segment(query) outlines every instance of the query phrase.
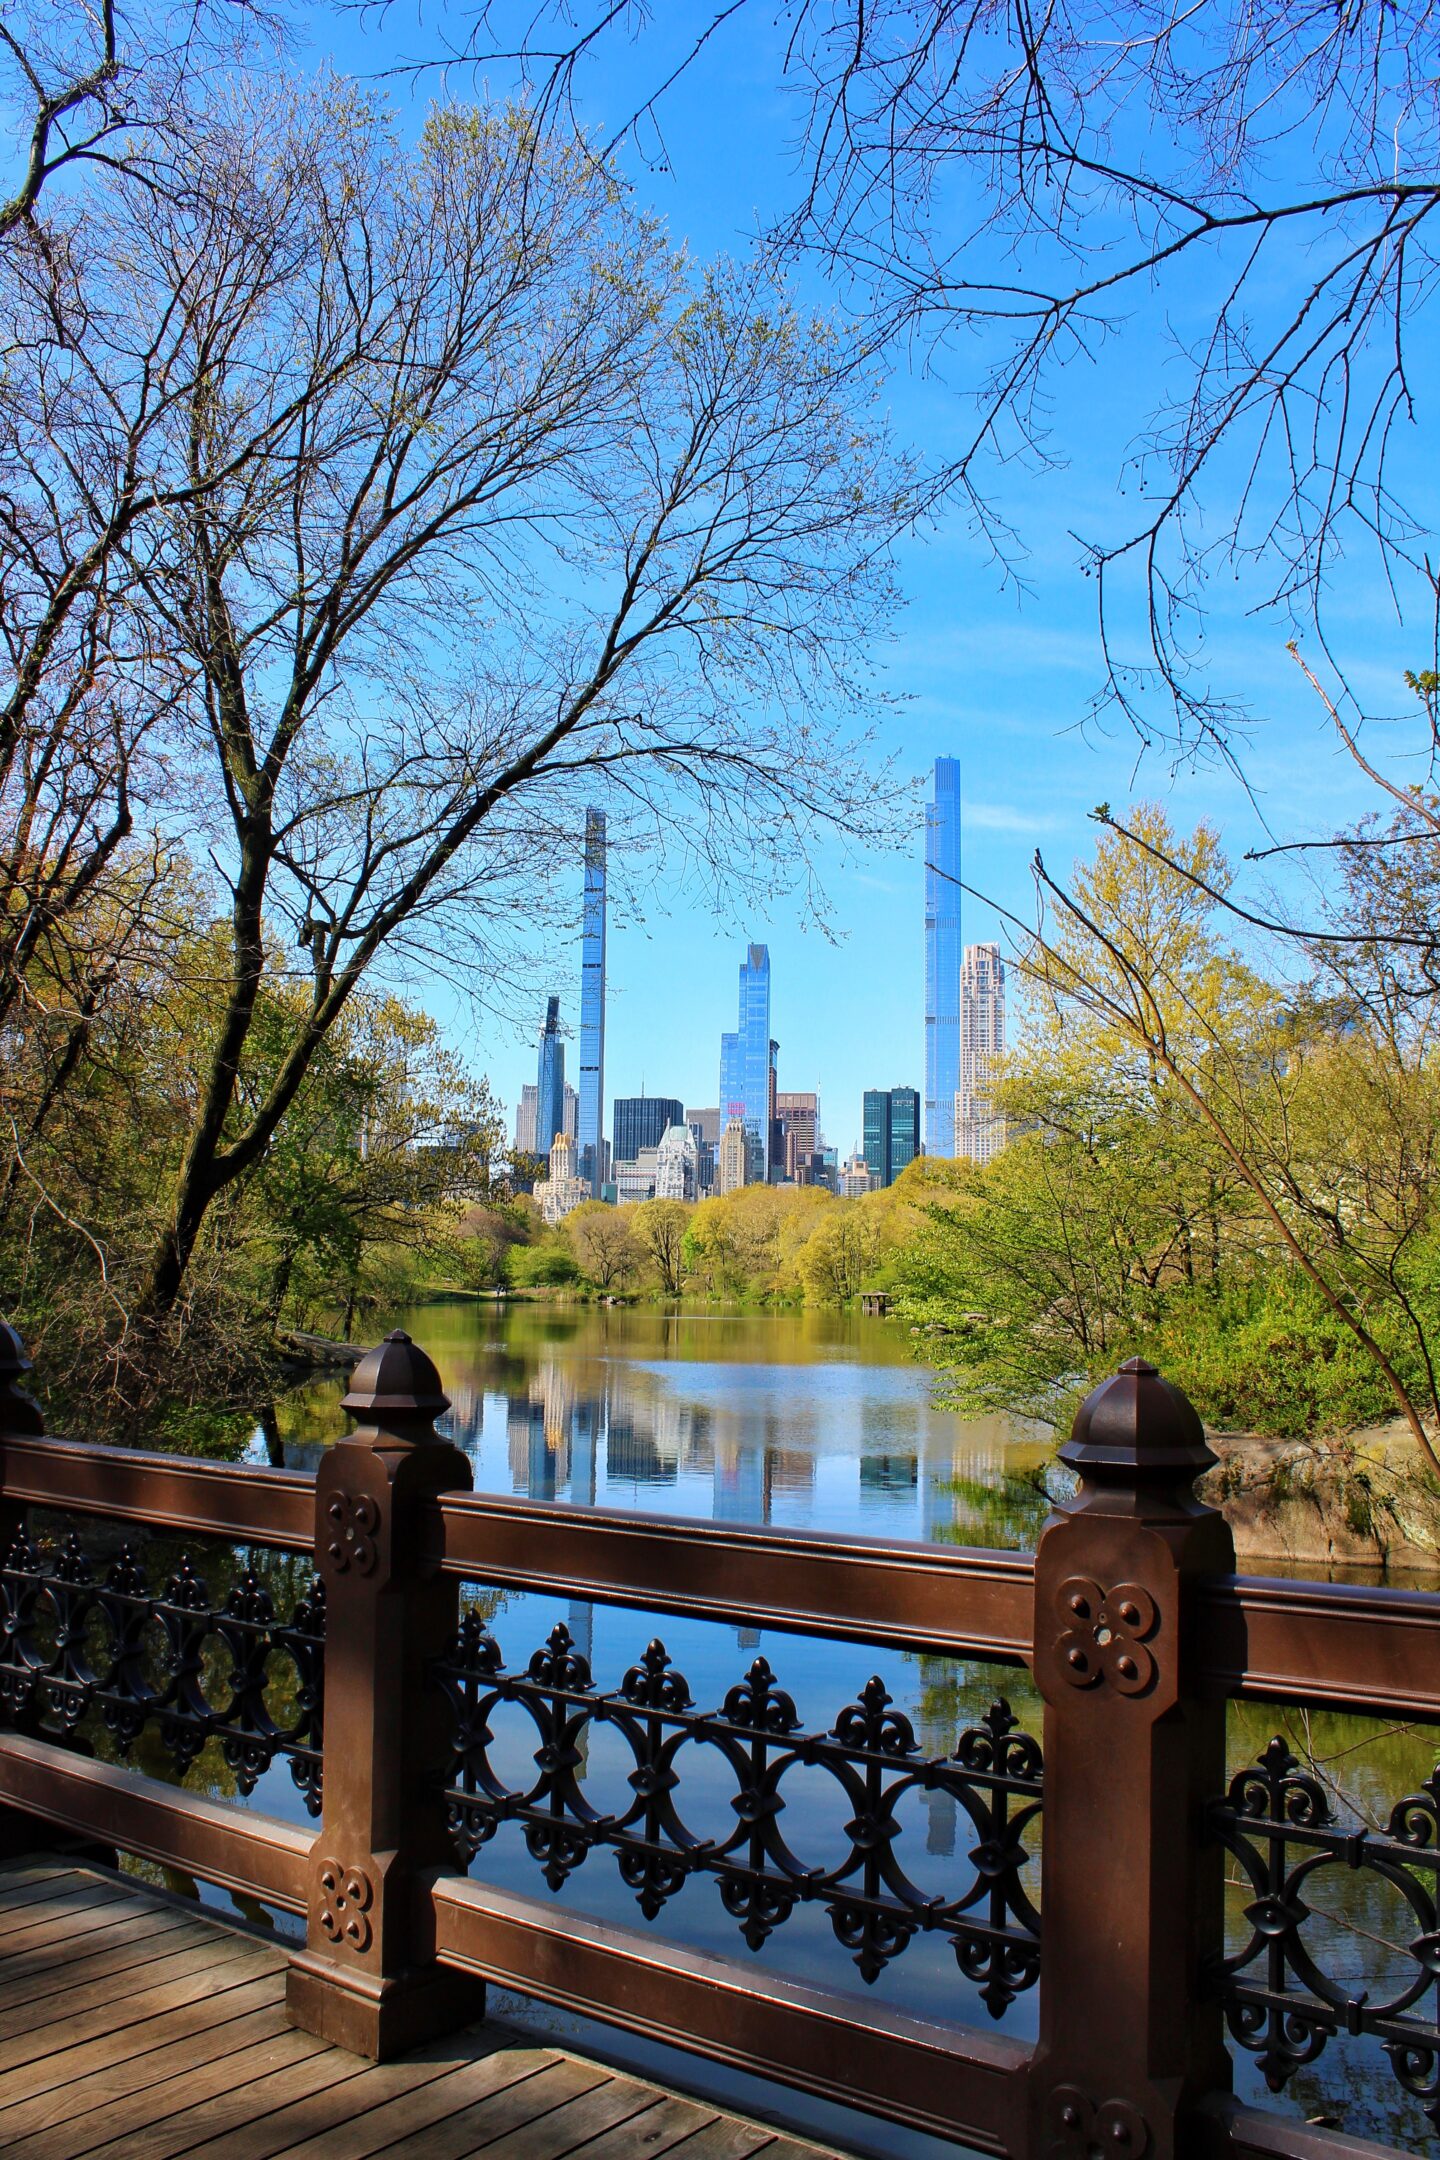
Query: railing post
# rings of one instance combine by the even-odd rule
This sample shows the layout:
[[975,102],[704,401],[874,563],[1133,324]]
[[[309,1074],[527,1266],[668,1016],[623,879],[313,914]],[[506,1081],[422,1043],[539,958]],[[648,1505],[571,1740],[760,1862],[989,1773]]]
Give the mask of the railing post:
[[1041,1538],[1036,1559],[1034,1676],[1046,1703],[1040,2034],[1030,2073],[1029,2153],[1048,2160],[1182,2160],[1204,2142],[1194,2106],[1207,2094],[1230,2090],[1230,2068],[1219,2007],[1206,1996],[1203,1973],[1222,1943],[1223,1855],[1203,1839],[1202,1804],[1224,1787],[1224,1703],[1195,1692],[1190,1589],[1196,1577],[1234,1570],[1233,1540],[1222,1516],[1194,1499],[1193,1480],[1213,1461],[1199,1418],[1183,1394],[1135,1358],[1088,1396],[1059,1455],[1081,1480],[1076,1499],[1057,1508]]
[[316,1561],[327,1599],[322,1832],[312,1850],[307,1946],[290,1966],[286,2007],[293,2024],[373,2059],[386,2059],[483,2014],[484,1985],[434,1964],[430,1907],[422,1872],[455,1865],[439,1795],[447,1743],[446,1706],[427,1669],[457,1625],[459,1586],[422,1558],[419,1535],[425,1502],[472,1485],[470,1461],[434,1431],[434,1419],[448,1406],[433,1362],[399,1331],[360,1361],[343,1405],[356,1419],[356,1429],[326,1452],[316,1479]]

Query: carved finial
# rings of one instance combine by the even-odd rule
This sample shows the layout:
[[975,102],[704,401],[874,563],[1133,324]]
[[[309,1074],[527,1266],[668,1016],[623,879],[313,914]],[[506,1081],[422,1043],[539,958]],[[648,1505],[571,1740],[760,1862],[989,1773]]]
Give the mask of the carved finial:
[[5,1322],[0,1321],[0,1433],[41,1434],[44,1430],[43,1416],[38,1405],[17,1383],[33,1369],[19,1334]]
[[1122,1488],[1188,1486],[1217,1460],[1207,1444],[1201,1419],[1184,1393],[1141,1357],[1124,1362],[1116,1374],[1096,1387],[1079,1406],[1070,1437],[1059,1450],[1061,1460],[1078,1472],[1084,1484]]
[[433,1438],[433,1421],[450,1406],[434,1362],[404,1331],[395,1330],[363,1357],[353,1372],[351,1386],[341,1407],[353,1414],[359,1427],[392,1430],[413,1441]]

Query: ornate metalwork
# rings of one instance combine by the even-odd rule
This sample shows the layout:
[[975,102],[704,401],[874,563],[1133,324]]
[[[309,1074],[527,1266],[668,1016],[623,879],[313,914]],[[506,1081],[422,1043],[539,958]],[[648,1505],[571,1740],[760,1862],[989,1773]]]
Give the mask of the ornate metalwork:
[[331,1941],[347,1944],[353,1951],[363,1954],[370,1946],[373,1934],[369,1911],[374,1899],[374,1887],[367,1870],[358,1866],[347,1867],[335,1858],[322,1859],[317,1872],[316,1904],[320,1928]]
[[[1400,2083],[1418,2100],[1431,2125],[1440,2132],[1440,1933],[1437,1929],[1437,1877],[1440,1873],[1440,1765],[1419,1791],[1396,1802],[1384,1833],[1337,1824],[1324,1788],[1277,1735],[1256,1763],[1235,1775],[1225,1800],[1211,1810],[1212,1826],[1256,1893],[1243,1912],[1251,1932],[1246,1943],[1223,1963],[1222,1990],[1230,2031],[1239,2044],[1255,2054],[1271,2091],[1280,2091],[1296,2070],[1318,2057],[1334,2034],[1377,2036]],[[1315,1882],[1328,1870],[1364,1871],[1391,1886],[1417,1930],[1412,1940],[1397,1947],[1414,1967],[1385,1992],[1352,1991],[1322,1970],[1306,1938]]]
[[1150,1683],[1155,1673],[1155,1658],[1146,1644],[1159,1625],[1155,1599],[1141,1586],[1125,1582],[1106,1590],[1092,1579],[1076,1576],[1064,1581],[1055,1596],[1064,1627],[1056,1645],[1065,1679],[1076,1688],[1088,1688],[1104,1682],[1126,1696],[1141,1693]]
[[1046,2149],[1046,2160],[1090,2160],[1091,2155],[1102,2154],[1108,2160],[1141,2160],[1150,2145],[1149,2128],[1142,2115],[1129,2103],[1120,2098],[1098,2102],[1074,2085],[1057,2086],[1050,2098],[1050,2137]]
[[[317,1578],[283,1623],[265,1586],[249,1566],[218,1606],[186,1554],[160,1590],[153,1590],[136,1550],[127,1543],[102,1576],[73,1532],[48,1557],[22,1532],[0,1568],[0,1717],[18,1729],[82,1745],[81,1724],[94,1713],[127,1759],[149,1726],[182,1776],[213,1737],[241,1792],[249,1794],[277,1756],[284,1756],[310,1815],[321,1813],[325,1591]],[[288,1660],[294,1674],[293,1711],[283,1723],[275,1716],[274,1660]]]
[[[1039,1917],[1021,1881],[1042,1804],[1041,1751],[1002,1700],[962,1736],[952,1757],[924,1757],[911,1727],[876,1676],[825,1732],[803,1732],[795,1703],[760,1656],[716,1711],[700,1712],[661,1642],[654,1640],[615,1690],[599,1692],[563,1624],[519,1673],[506,1670],[498,1644],[472,1609],[434,1670],[453,1710],[455,1758],[446,1794],[452,1836],[465,1865],[505,1822],[520,1822],[529,1851],[557,1891],[598,1845],[610,1848],[647,1921],[695,1875],[710,1875],[749,1948],[757,1951],[801,1903],[819,1902],[868,1983],[922,1931],[947,1935],[962,1969],[996,2018],[1039,1976]],[[913,1794],[950,1794],[971,1824],[973,1880],[957,1898],[927,1893],[909,1878],[897,1853],[900,1803]],[[833,1777],[842,1797],[848,1851],[837,1866],[809,1865],[790,1849],[780,1825],[787,1778],[799,1769],[820,1769]],[[734,1827],[720,1836],[698,1836],[682,1815],[676,1791],[700,1747],[718,1755],[733,1776]],[[602,1813],[587,1799],[582,1778],[586,1733],[602,1725],[620,1733],[634,1758],[630,1800],[621,1812]],[[519,1705],[536,1728],[535,1779],[521,1788],[507,1785],[493,1761],[491,1720],[499,1705]]]

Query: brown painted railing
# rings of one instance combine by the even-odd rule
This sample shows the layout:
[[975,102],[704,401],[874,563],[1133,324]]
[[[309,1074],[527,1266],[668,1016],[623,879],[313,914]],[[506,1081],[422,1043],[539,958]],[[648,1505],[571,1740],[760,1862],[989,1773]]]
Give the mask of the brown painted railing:
[[[187,1461],[49,1438],[19,1383],[27,1365],[17,1339],[0,1329],[0,1841],[12,1851],[60,1830],[166,1864],[305,1917],[289,1987],[295,2022],[370,2055],[388,2055],[478,2014],[488,1980],[1014,2160],[1168,2160],[1193,2153],[1345,2160],[1397,2150],[1234,2103],[1226,2027],[1279,2087],[1323,2050],[1371,2037],[1417,2112],[1440,2125],[1440,1935],[1436,1919],[1440,1776],[1396,1801],[1385,1831],[1332,1822],[1321,1785],[1277,1743],[1253,1766],[1226,1765],[1225,1703],[1235,1697],[1440,1721],[1440,1597],[1401,1591],[1239,1577],[1226,1524],[1192,1494],[1209,1455],[1191,1406],[1148,1367],[1134,1362],[1089,1398],[1062,1453],[1080,1482],[1028,1556],[702,1524],[473,1495],[468,1460],[434,1432],[445,1402],[431,1361],[398,1335],[361,1363],[347,1403],[358,1424],[312,1476]],[[809,1731],[762,1658],[713,1711],[698,1710],[659,1643],[603,1691],[563,1629],[515,1672],[461,1596],[467,1581],[1031,1669],[1044,1703],[1043,1749],[998,1703],[946,1758],[927,1757],[877,1679],[823,1731]],[[1038,1983],[1039,2040],[902,2014],[679,1947],[657,1927],[618,1928],[472,1878],[465,1865],[502,1824],[516,1824],[553,1889],[595,1848],[608,1845],[648,1919],[694,1874],[708,1873],[752,1948],[802,1904],[817,1902],[867,1979],[924,1933],[940,1935],[994,2017]],[[1332,1979],[1309,1958],[1304,1889],[1324,1867],[1371,1874],[1414,1921],[1408,1964],[1383,2001]],[[916,1889],[897,1861],[895,1808],[910,1794],[951,1796],[975,1834],[972,1888],[949,1902]],[[182,1770],[214,1743],[243,1791],[286,1761],[320,1833],[142,1775],[125,1758],[144,1738]],[[841,1867],[806,1867],[776,1829],[783,1778],[796,1767],[841,1785],[852,1849]],[[735,1832],[701,1839],[687,1831],[677,1791],[697,1746],[734,1772]],[[624,1813],[597,1813],[575,1773],[592,1729],[627,1744],[636,1764]],[[278,1556],[243,1566],[218,1600],[189,1559],[160,1581],[148,1555],[157,1535]],[[508,1786],[489,1751],[496,1706],[528,1715],[539,1738],[531,1786]],[[1251,1883],[1249,1944],[1225,1957],[1226,1869]],[[34,1510],[106,1524],[103,1555],[73,1532],[41,1547]],[[87,1720],[109,1731],[115,1763],[84,1747]],[[1021,1877],[1040,1842],[1039,1912]]]

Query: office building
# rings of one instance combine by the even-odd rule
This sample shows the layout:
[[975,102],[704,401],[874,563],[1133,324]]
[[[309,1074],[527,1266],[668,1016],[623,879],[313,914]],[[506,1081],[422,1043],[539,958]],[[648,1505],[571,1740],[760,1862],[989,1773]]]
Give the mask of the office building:
[[776,1116],[776,1066],[778,1047],[770,1035],[770,964],[767,946],[751,943],[739,969],[738,1029],[721,1037],[720,1097],[721,1137],[735,1123],[743,1124],[750,1141],[749,1182],[765,1182],[772,1174]]
[[918,1152],[919,1097],[916,1089],[899,1087],[889,1090],[866,1090],[863,1099],[863,1151],[868,1166],[878,1186],[888,1187]]
[[814,1093],[798,1093],[783,1091],[775,1096],[775,1113],[786,1142],[786,1161],[790,1156],[790,1140],[794,1140],[794,1156],[802,1159],[813,1155],[820,1142],[820,1097]]
[[694,1130],[699,1141],[713,1147],[718,1146],[721,1130],[721,1116],[719,1108],[687,1108],[684,1114],[684,1122]]
[[925,988],[926,992],[924,1145],[928,1154],[949,1159],[956,1153],[954,1102],[960,1083],[961,867],[961,770],[958,758],[940,758],[935,761],[932,799],[925,808]]
[[547,1154],[556,1136],[564,1132],[565,1092],[565,1046],[560,1032],[558,995],[548,999],[546,1022],[540,1034],[537,1078],[536,1153]]
[[654,1192],[656,1198],[694,1202],[699,1196],[699,1151],[693,1130],[687,1124],[672,1124],[663,1135],[656,1152]]
[[587,808],[585,832],[579,1094],[576,1134],[579,1174],[588,1181],[592,1195],[598,1194],[607,1172],[603,1126],[606,969],[606,818],[603,809]]
[[684,1104],[677,1098],[642,1096],[633,1098],[615,1098],[612,1107],[612,1163],[617,1173],[621,1163],[634,1163],[644,1149],[656,1148],[669,1126],[684,1123]]
[[531,1154],[539,1153],[536,1143],[538,1090],[536,1084],[524,1084],[522,1088],[516,1115],[514,1146],[516,1151]]
[[635,1204],[656,1197],[659,1145],[642,1147],[634,1160],[616,1160],[612,1165],[614,1198],[617,1205]]
[[990,1161],[1006,1144],[1005,1120],[995,1107],[993,1098],[996,1069],[1006,1048],[1005,969],[999,945],[981,943],[965,948],[961,984],[961,1069],[956,1095],[956,1153],[981,1163]]

